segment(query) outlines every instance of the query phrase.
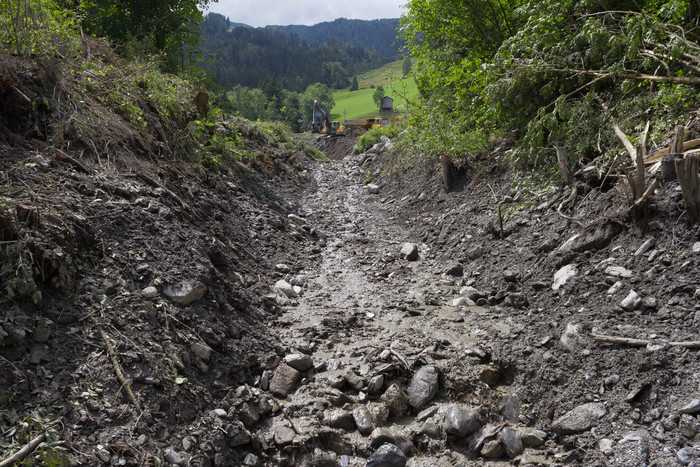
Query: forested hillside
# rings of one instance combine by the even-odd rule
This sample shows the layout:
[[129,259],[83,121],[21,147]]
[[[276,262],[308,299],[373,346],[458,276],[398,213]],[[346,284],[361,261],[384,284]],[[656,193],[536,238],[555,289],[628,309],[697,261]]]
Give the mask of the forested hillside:
[[[353,76],[364,71],[379,67],[390,60],[362,45],[344,43],[331,35],[320,41],[308,42],[297,35],[280,30],[243,27],[233,27],[223,15],[210,13],[201,26],[202,45],[205,58],[200,64],[219,86],[229,90],[235,86],[260,87],[265,80],[273,76],[278,80],[282,88],[299,92],[305,90],[309,85],[319,82],[333,88],[342,88],[350,85],[350,81]],[[391,37],[383,37],[384,43],[391,43]]]
[[423,101],[413,121],[414,142],[427,154],[473,154],[494,148],[507,135],[515,144],[508,153],[510,159],[531,166],[556,168],[555,145],[567,148],[573,163],[603,154],[613,157],[618,145],[611,126],[616,123],[627,133],[641,132],[646,122],[652,120],[651,140],[662,141],[677,123],[687,121],[688,111],[699,107],[697,87],[700,82],[700,58],[698,42],[698,3],[690,1],[559,1],[485,0],[470,2],[451,0],[411,0],[402,22],[403,37],[418,60],[418,81]]
[[376,52],[384,58],[395,60],[399,58],[405,42],[396,38],[399,25],[399,19],[359,20],[340,18],[333,21],[320,23],[312,26],[297,25],[277,26],[268,26],[267,29],[276,29],[285,31],[291,34],[295,34],[301,39],[313,45],[321,44],[334,37],[346,45],[353,45],[358,44],[368,49]]

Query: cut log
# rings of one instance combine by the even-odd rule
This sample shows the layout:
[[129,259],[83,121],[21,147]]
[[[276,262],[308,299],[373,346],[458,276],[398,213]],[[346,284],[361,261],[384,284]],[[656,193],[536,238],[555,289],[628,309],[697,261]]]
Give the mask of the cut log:
[[[645,165],[649,165],[654,163],[660,160],[664,155],[669,154],[669,146],[652,154],[645,158]],[[695,139],[684,142],[679,152],[685,152],[696,147],[700,146],[700,139]]]

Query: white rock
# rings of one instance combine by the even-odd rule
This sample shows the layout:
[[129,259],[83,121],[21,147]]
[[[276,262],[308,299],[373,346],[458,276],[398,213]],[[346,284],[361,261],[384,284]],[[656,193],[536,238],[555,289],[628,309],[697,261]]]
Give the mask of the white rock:
[[604,454],[609,456],[613,454],[613,447],[615,443],[614,441],[610,439],[604,438],[599,441],[598,446],[599,450]]
[[466,297],[460,297],[453,300],[451,304],[453,307],[464,306],[475,306],[476,304],[474,301]]
[[695,253],[700,253],[700,242],[695,242],[692,247],[692,251]]
[[144,298],[149,299],[155,298],[158,294],[156,287],[150,286],[145,288],[144,288],[141,293]]
[[297,215],[294,214],[290,214],[287,216],[290,221],[295,223],[301,225],[307,224],[307,220]]
[[413,243],[404,243],[400,252],[400,256],[405,259],[409,261],[413,261],[418,259],[418,246]]
[[574,350],[578,339],[580,338],[580,330],[581,326],[580,324],[568,323],[560,339],[560,342],[564,348],[570,351]]
[[655,244],[655,238],[651,238],[646,241],[635,251],[634,256],[639,256],[644,254],[650,250]]
[[615,277],[630,278],[634,274],[629,270],[623,267],[617,266],[608,266],[605,270],[605,274]]
[[575,277],[578,273],[577,266],[570,264],[563,267],[557,271],[554,275],[554,281],[552,287],[552,289],[556,291],[567,282],[570,278]]
[[642,298],[632,289],[627,296],[623,300],[619,305],[626,311],[632,311],[638,308],[642,301]]
[[607,292],[608,295],[613,295],[620,291],[623,287],[624,285],[622,281],[618,281],[610,287]]
[[295,298],[299,295],[295,291],[293,287],[286,280],[280,280],[275,283],[274,287],[281,292],[288,298]]
[[564,252],[569,251],[574,243],[580,236],[580,234],[576,234],[570,238],[563,244],[559,247],[559,251]]
[[461,296],[465,296],[470,299],[472,300],[476,300],[485,296],[485,294],[484,294],[475,288],[470,286],[465,286],[460,289],[459,293]]
[[176,303],[186,306],[202,298],[205,294],[207,290],[207,287],[198,281],[186,281],[179,284],[169,284],[164,286],[162,290],[164,295]]
[[380,192],[380,188],[378,185],[374,184],[369,184],[366,186],[368,194],[377,194]]

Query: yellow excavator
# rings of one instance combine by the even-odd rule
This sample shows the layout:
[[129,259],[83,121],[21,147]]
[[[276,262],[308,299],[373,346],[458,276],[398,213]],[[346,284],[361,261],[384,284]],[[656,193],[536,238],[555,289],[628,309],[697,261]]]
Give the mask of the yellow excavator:
[[331,136],[345,136],[345,127],[337,121],[330,121],[328,112],[315,100],[314,102],[312,122],[311,122],[310,126],[312,133],[322,133]]

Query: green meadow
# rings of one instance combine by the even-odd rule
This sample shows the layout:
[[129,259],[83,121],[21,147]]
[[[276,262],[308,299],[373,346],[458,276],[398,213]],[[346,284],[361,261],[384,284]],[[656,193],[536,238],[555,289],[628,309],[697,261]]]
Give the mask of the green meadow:
[[358,76],[359,89],[355,91],[342,90],[332,93],[336,104],[331,111],[331,119],[342,121],[346,119],[361,119],[379,116],[378,106],[372,101],[376,86],[382,85],[386,95],[394,99],[394,116],[399,117],[406,113],[406,98],[401,96],[407,96],[409,100],[415,100],[418,96],[417,86],[413,78],[398,79],[401,75],[401,60],[386,65],[378,69],[366,72]]

